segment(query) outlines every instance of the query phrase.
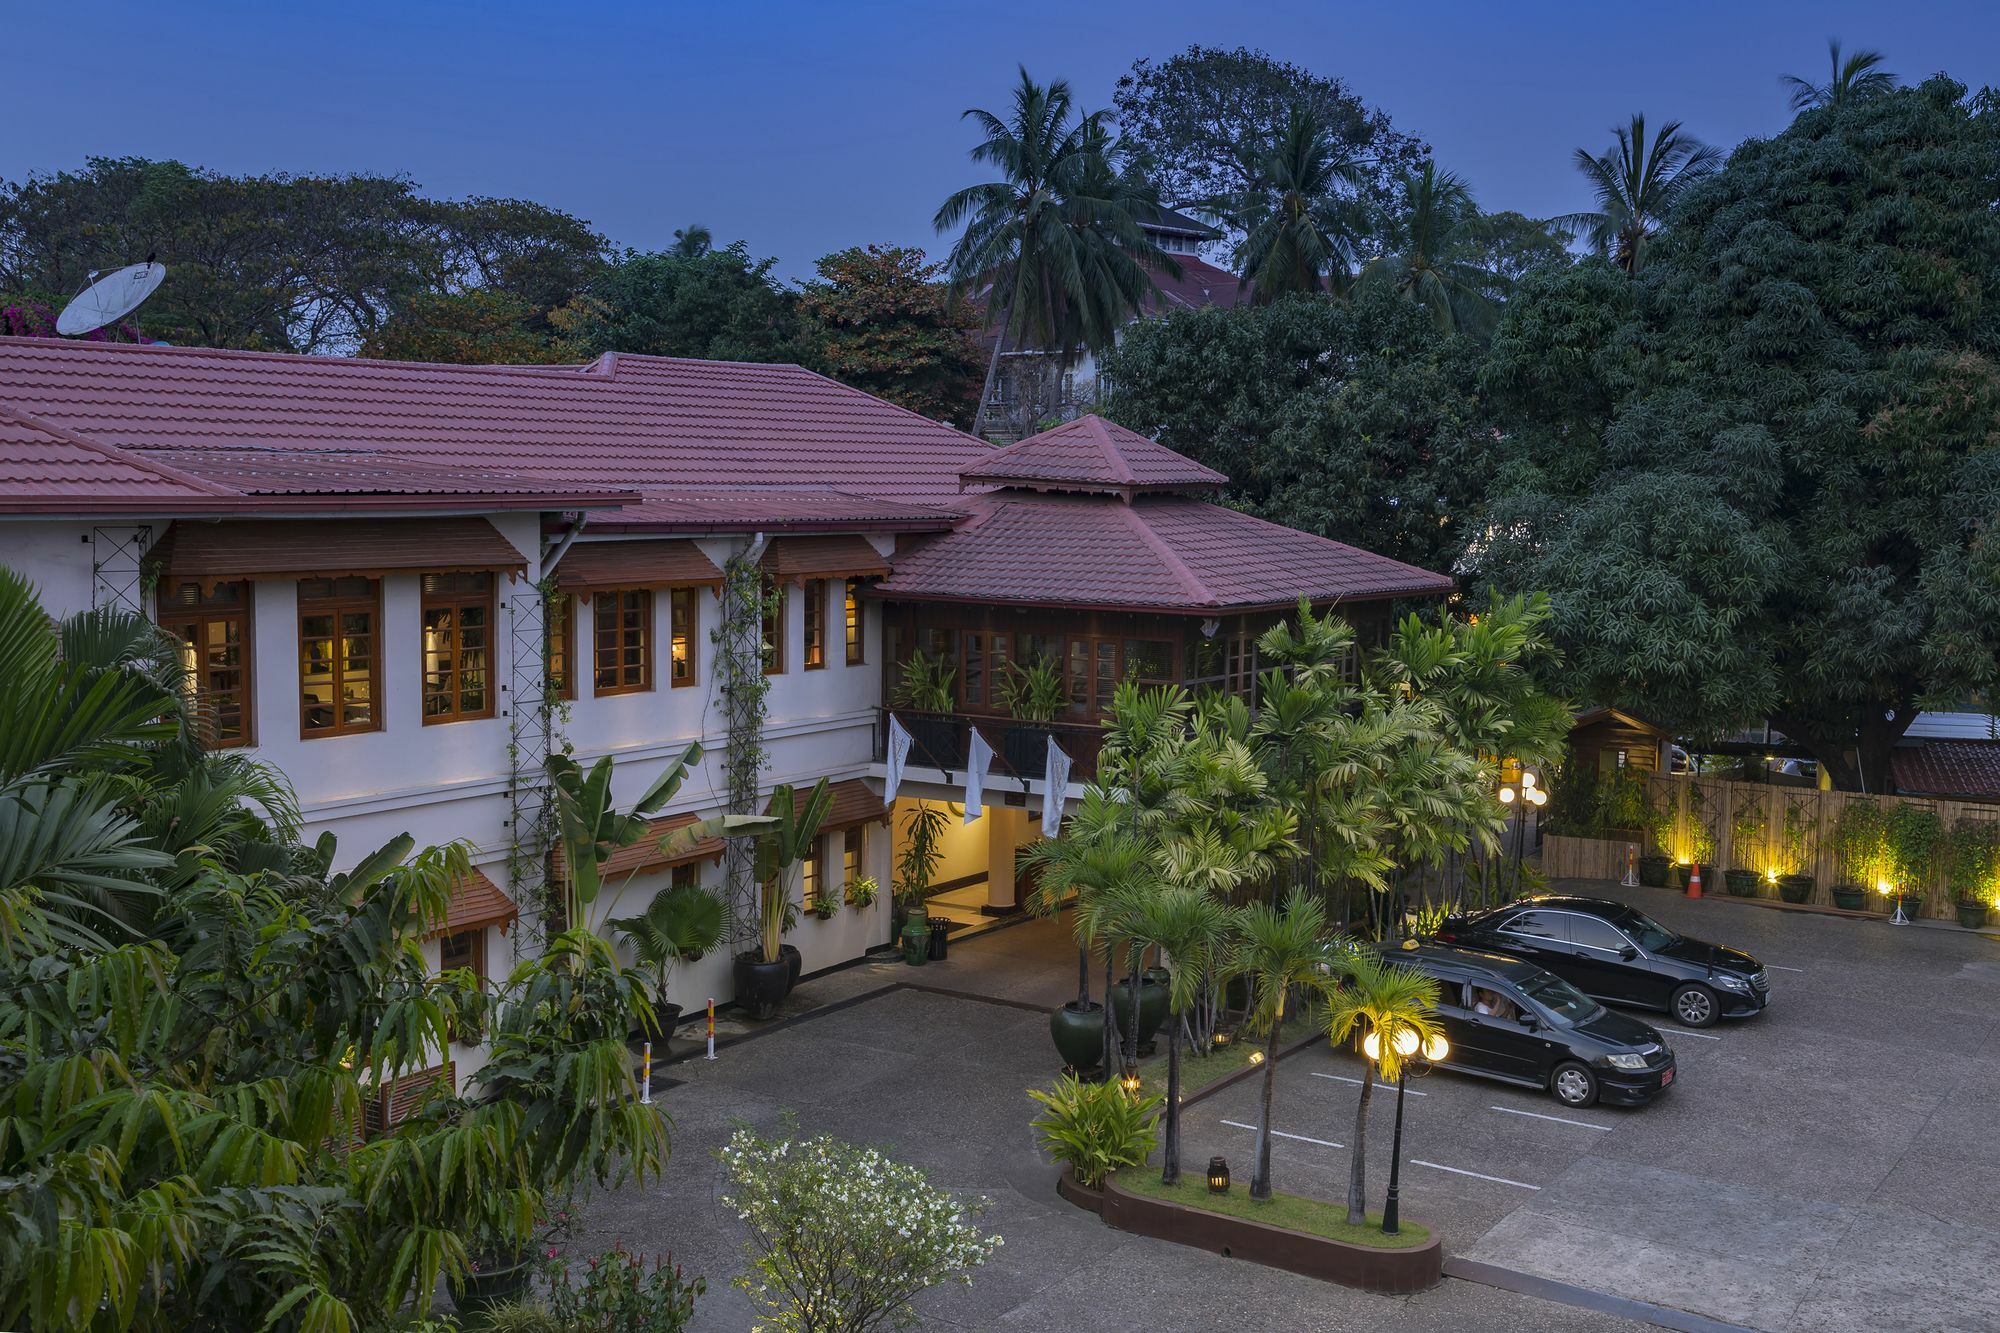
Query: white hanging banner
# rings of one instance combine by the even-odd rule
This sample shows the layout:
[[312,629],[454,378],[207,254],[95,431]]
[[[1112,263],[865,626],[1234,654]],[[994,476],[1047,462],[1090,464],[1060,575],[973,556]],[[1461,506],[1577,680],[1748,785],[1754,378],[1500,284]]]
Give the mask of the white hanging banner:
[[967,763],[964,823],[970,824],[982,816],[983,783],[995,753],[976,728],[971,726]]
[[1045,773],[1045,798],[1042,819],[1042,830],[1045,837],[1055,837],[1059,833],[1064,803],[1064,795],[1071,767],[1071,760],[1050,735],[1047,740],[1047,751]]
[[895,801],[913,741],[912,737],[892,712],[888,722],[888,742],[884,804],[891,804]]

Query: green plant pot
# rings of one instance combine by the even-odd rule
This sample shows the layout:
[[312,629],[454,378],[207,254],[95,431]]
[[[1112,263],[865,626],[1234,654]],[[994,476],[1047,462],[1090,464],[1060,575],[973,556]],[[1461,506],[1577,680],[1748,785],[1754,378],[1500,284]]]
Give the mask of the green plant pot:
[[1732,896],[1747,898],[1757,896],[1760,877],[1754,870],[1738,869],[1730,869],[1725,874],[1725,885],[1728,893]]
[[1780,875],[1778,882],[1779,895],[1785,903],[1800,904],[1808,902],[1815,886],[1814,876],[1802,874]]
[[1981,929],[1987,924],[1989,910],[1988,905],[1982,901],[1957,901],[1955,907],[1958,923],[1966,929]]
[[733,960],[735,1001],[755,1018],[766,1019],[772,1016],[793,988],[793,968],[790,960],[782,956],[777,961],[765,962],[758,951],[739,953]]
[[482,1312],[502,1303],[518,1299],[530,1289],[536,1264],[526,1258],[504,1263],[488,1256],[475,1258],[479,1270],[467,1274],[451,1284],[453,1300],[462,1313]]
[[1639,881],[1643,886],[1659,888],[1666,887],[1669,871],[1673,864],[1669,857],[1657,855],[1649,855],[1638,858],[1637,869]]
[[1863,909],[1867,896],[1866,889],[1858,885],[1834,885],[1830,891],[1835,906],[1844,910],[1855,911]]
[[1102,1004],[1092,1001],[1085,1009],[1078,1009],[1073,1001],[1053,1011],[1050,1018],[1050,1032],[1058,1052],[1067,1067],[1080,1071],[1097,1067],[1102,1063],[1104,1034],[1104,1010]]
[[[1922,916],[1924,907],[1924,897],[1920,895],[1914,895],[1903,894],[1897,896],[1899,906],[1904,917],[1911,920],[1915,920]],[[1895,910],[1893,905],[1891,911]]]
[[930,934],[926,919],[913,917],[903,927],[900,936],[903,959],[907,965],[920,966],[925,964],[928,957]]
[[[1143,977],[1139,990],[1139,1004],[1137,1028],[1137,1043],[1142,1046],[1152,1040],[1167,1012],[1168,995],[1165,987]],[[1121,1037],[1133,1031],[1131,1013],[1131,988],[1122,980],[1113,987],[1112,1002]]]

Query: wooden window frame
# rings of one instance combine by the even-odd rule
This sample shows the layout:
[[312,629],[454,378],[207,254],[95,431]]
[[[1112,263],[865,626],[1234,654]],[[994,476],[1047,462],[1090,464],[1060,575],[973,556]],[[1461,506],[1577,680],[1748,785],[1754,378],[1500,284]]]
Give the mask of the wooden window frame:
[[[577,661],[575,628],[577,603],[574,594],[558,594],[544,603],[544,687],[555,699],[572,701],[576,698]],[[558,656],[563,667],[559,675],[555,669]]]
[[786,674],[786,623],[788,608],[787,584],[772,579],[763,592],[768,605],[760,622],[760,635],[765,646],[763,673],[768,676]]
[[[445,933],[439,936],[439,975],[461,966],[468,968],[478,980],[479,988],[484,991],[490,978],[487,962],[487,927],[477,926],[465,930]],[[448,1037],[456,1044],[477,1045],[485,1039],[483,1027],[463,1029],[454,1023]],[[455,941],[467,941],[465,963],[456,965],[449,960],[447,951]]]
[[[173,595],[163,587],[156,595],[157,609],[156,622],[184,644],[193,657],[201,659],[206,651],[206,633],[200,633],[201,642],[191,643],[179,632],[188,626],[204,632],[210,624],[236,621],[241,656],[239,693],[242,724],[240,738],[221,739],[206,722],[199,726],[203,748],[213,750],[248,747],[255,744],[254,600],[256,584],[248,580],[225,581],[242,589],[241,599],[232,607],[185,606],[167,599]],[[212,709],[206,706],[216,693],[207,687],[208,667],[199,659],[188,671],[189,696],[197,720],[214,717]],[[200,584],[184,579],[178,586],[194,586],[201,597]]]
[[673,865],[670,870],[669,885],[673,888],[700,888],[701,878],[699,861],[685,861]]
[[[699,680],[700,602],[701,588],[688,586],[670,588],[668,593],[669,611],[669,673],[670,689],[695,686]],[[686,624],[682,619],[683,603],[686,608]],[[680,670],[684,662],[686,670]]]
[[854,882],[865,875],[865,840],[866,826],[857,824],[841,831],[843,891],[850,889]]
[[[497,577],[489,571],[463,571],[467,573],[484,573],[487,583],[483,600],[475,593],[432,593],[422,589],[428,575],[420,576],[420,633],[427,636],[431,631],[428,621],[433,610],[451,611],[450,688],[444,691],[451,703],[450,711],[431,713],[430,702],[436,692],[431,689],[428,642],[420,642],[420,708],[424,725],[440,725],[492,718],[496,713],[497,605]],[[486,684],[483,707],[471,711],[463,707],[464,683],[463,612],[468,609],[484,610],[486,643],[484,651]]]
[[844,582],[843,622],[846,666],[865,665],[865,606],[859,595],[859,581],[850,579]]
[[805,670],[824,669],[827,665],[827,607],[830,596],[830,579],[806,580],[802,586],[803,613],[802,620],[802,665]]
[[801,858],[801,902],[810,911],[825,880],[825,834],[813,837],[809,852]]
[[[365,579],[373,591],[366,597],[332,597],[308,601],[303,591],[305,584],[318,579],[301,579],[297,586],[297,678],[299,691],[301,739],[307,740],[384,731],[383,661],[383,590],[381,578]],[[345,710],[341,698],[347,655],[337,651],[332,656],[331,682],[336,720],[329,728],[312,728],[306,723],[307,706],[303,695],[307,657],[304,621],[308,615],[330,615],[334,620],[334,632],[330,637],[337,648],[346,638],[339,627],[342,616],[357,611],[366,611],[370,618],[368,672],[369,691],[369,722],[365,725],[349,725],[338,719]],[[338,583],[340,577],[356,576],[334,576],[330,581]]]
[[[593,593],[593,645],[592,670],[593,698],[649,692],[654,688],[654,640],[656,636],[654,596],[651,588],[601,589]],[[608,686],[603,680],[606,640],[605,607],[610,604],[613,618],[623,617],[624,598],[629,595],[639,598],[639,622],[640,678],[637,682],[623,681]],[[614,619],[611,631],[612,645],[610,651],[615,660],[629,647]],[[622,678],[624,665],[615,661],[612,670]]]

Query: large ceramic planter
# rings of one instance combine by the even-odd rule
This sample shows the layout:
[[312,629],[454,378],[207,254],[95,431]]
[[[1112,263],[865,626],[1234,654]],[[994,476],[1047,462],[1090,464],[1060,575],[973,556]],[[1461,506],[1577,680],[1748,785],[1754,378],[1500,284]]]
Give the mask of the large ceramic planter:
[[1961,901],[1954,903],[1958,922],[1963,927],[1969,929],[1981,929],[1986,925],[1989,911],[1987,903],[1980,901]]
[[1085,1008],[1079,1008],[1073,1000],[1051,1013],[1050,1028],[1052,1039],[1066,1067],[1081,1071],[1100,1066],[1103,1058],[1104,1028],[1104,1010],[1100,1003],[1092,1002]]
[[930,933],[926,920],[914,916],[905,922],[898,937],[904,962],[908,965],[917,966],[923,965],[928,959]]
[[[1687,890],[1693,866],[1676,864],[1672,868],[1671,887],[1683,892]],[[1704,892],[1713,893],[1721,886],[1714,865],[1702,864],[1700,868],[1700,876]]]
[[1815,886],[1814,876],[1803,874],[1788,874],[1779,876],[1777,884],[1780,897],[1785,903],[1802,904],[1809,900]]
[[1754,870],[1730,869],[1725,874],[1725,885],[1728,893],[1732,896],[1748,898],[1756,896],[1760,877]]
[[789,977],[787,992],[796,986],[802,974],[802,954],[797,947],[784,943],[780,948],[780,954],[787,964]]
[[1898,905],[1905,919],[1916,920],[1922,915],[1924,906],[1924,897],[1920,895],[1901,894],[1897,896],[1897,902],[1891,907],[1892,913]]
[[502,1303],[518,1299],[529,1291],[536,1265],[530,1260],[497,1261],[488,1256],[473,1260],[477,1267],[453,1283],[451,1288],[454,1302],[461,1313],[479,1313]]
[[1672,864],[1668,857],[1659,855],[1647,855],[1638,858],[1637,871],[1640,885],[1658,888],[1666,886],[1668,873]]
[[649,1025],[643,1021],[631,1030],[628,1036],[628,1043],[637,1046],[649,1041],[657,1045],[664,1045],[676,1027],[683,1011],[680,1005],[661,1002],[653,1004],[653,1022]]
[[[1165,987],[1142,976],[1139,992],[1139,1004],[1136,1037],[1137,1044],[1142,1046],[1152,1041],[1166,1015],[1168,995]],[[1133,1032],[1131,1012],[1131,986],[1122,980],[1113,987],[1112,1003],[1121,1036]]]
[[782,956],[774,962],[765,962],[757,951],[735,955],[734,964],[735,998],[740,1006],[759,1019],[770,1018],[792,989],[793,963]]
[[1834,885],[1830,892],[1835,906],[1843,910],[1858,911],[1863,909],[1867,896],[1867,891],[1860,885]]

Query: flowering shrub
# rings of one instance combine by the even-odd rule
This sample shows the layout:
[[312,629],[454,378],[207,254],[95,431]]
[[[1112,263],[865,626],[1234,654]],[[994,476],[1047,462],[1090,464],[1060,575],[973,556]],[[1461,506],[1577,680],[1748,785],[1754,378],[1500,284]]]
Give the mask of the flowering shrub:
[[696,1298],[705,1293],[705,1278],[684,1279],[680,1268],[667,1257],[656,1257],[649,1262],[619,1246],[587,1262],[580,1274],[572,1265],[549,1254],[547,1305],[557,1325],[568,1333],[679,1333],[692,1319]]
[[735,1280],[767,1318],[754,1327],[773,1333],[860,1333],[884,1327],[913,1328],[920,1322],[909,1302],[918,1292],[949,1279],[970,1286],[970,1269],[987,1261],[1002,1238],[982,1233],[966,1219],[988,1206],[983,1197],[966,1205],[932,1184],[922,1170],[893,1161],[878,1151],[829,1137],[767,1139],[740,1127],[718,1155],[728,1174],[728,1191],[722,1199],[749,1228],[752,1269]]

